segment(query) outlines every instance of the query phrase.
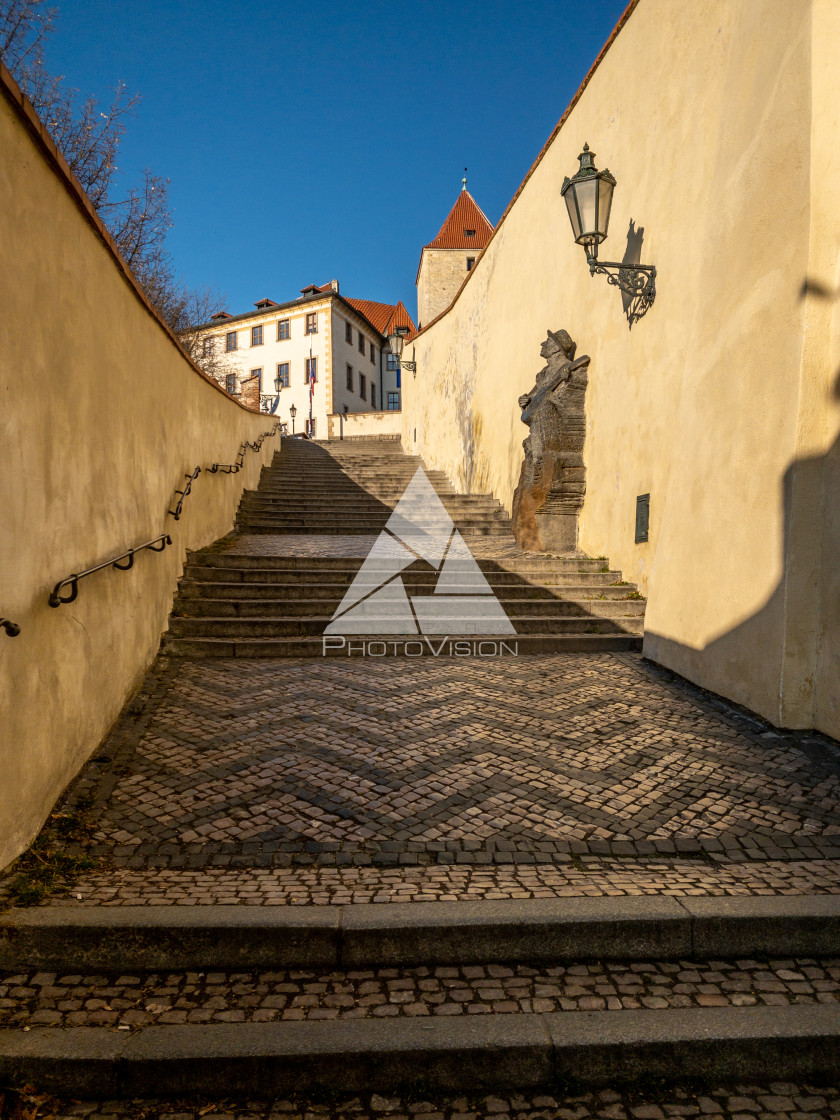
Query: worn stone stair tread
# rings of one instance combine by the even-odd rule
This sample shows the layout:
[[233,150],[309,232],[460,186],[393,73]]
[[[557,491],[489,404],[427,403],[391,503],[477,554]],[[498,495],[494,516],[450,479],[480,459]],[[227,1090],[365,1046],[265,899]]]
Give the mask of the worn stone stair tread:
[[388,1090],[420,1080],[434,1090],[535,1087],[560,1079],[583,1085],[626,1085],[659,1077],[727,1080],[782,1079],[833,1074],[840,1064],[840,1006],[808,1006],[693,1009],[442,1017],[419,1019],[152,1026],[128,1032],[92,1027],[0,1031],[0,1080],[9,1085],[36,1084],[43,1090],[80,1096],[124,1098],[194,1092],[246,1092],[251,1097],[305,1091],[326,1083],[334,1090]]
[[478,901],[280,906],[205,905],[192,907],[55,905],[0,913],[0,970],[15,971],[30,968],[70,972],[191,969],[196,968],[352,968],[508,962],[518,960],[559,963],[593,960],[832,956],[840,953],[840,895],[718,897],[645,896]]
[[[166,634],[161,651],[174,656],[197,657],[275,658],[294,657],[306,658],[323,656],[323,638],[290,637],[238,639],[204,637],[184,638]],[[532,635],[502,636],[482,635],[480,640],[487,642],[518,642],[518,655],[566,652],[597,652],[642,651],[642,634],[613,633],[609,634]],[[405,642],[415,640],[408,636],[386,639],[379,635],[354,635],[348,638],[347,656],[351,656],[348,643],[366,641]],[[433,656],[433,650],[424,649],[423,656]],[[449,640],[470,641],[474,639],[453,638]]]

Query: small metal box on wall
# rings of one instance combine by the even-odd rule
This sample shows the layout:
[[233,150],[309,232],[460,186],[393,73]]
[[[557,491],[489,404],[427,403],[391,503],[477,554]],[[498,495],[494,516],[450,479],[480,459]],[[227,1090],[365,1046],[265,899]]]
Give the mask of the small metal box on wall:
[[636,501],[635,538],[636,543],[648,542],[649,537],[649,523],[650,501],[650,494],[638,495]]

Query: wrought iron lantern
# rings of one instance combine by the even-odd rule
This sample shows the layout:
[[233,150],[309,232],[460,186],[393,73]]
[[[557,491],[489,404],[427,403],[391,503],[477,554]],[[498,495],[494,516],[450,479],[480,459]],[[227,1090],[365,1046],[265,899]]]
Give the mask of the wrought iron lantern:
[[290,417],[292,421],[292,434],[294,434],[295,428],[295,419],[297,411],[296,406],[292,404],[289,410]]
[[403,352],[405,337],[409,332],[409,328],[404,326],[396,326],[388,338],[391,351],[400,366],[412,372],[416,372],[416,363],[412,361],[402,361],[401,358]]
[[274,380],[274,384],[277,396],[279,397],[283,386],[282,379],[278,369],[277,375]]
[[656,267],[631,263],[598,261],[598,246],[607,238],[613,194],[617,182],[608,169],[598,171],[594,164],[594,155],[586,142],[579,158],[580,168],[572,178],[565,178],[561,191],[566,204],[576,243],[582,246],[586,253],[591,275],[598,273],[606,275],[609,283],[620,288],[625,295],[638,299],[646,305],[652,303],[655,296]]

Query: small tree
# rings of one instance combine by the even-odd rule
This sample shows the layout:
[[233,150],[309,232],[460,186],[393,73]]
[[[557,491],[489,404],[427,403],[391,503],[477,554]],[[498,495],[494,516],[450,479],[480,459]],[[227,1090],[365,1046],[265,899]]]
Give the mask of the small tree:
[[140,185],[118,194],[117,152],[129,115],[136,110],[140,95],[128,96],[124,84],[118,83],[109,106],[103,110],[92,96],[80,102],[77,90],[67,87],[62,76],[54,77],[48,74],[43,61],[43,46],[53,30],[58,9],[46,6],[45,0],[0,0],[0,58],[7,66],[45,124],[60,151],[108,229],[124,259],[162,317],[181,338],[188,355],[215,378],[233,372],[232,363],[218,360],[209,361],[197,352],[200,348],[181,333],[186,327],[209,319],[210,309],[220,306],[219,295],[209,288],[189,289],[179,283],[164,241],[173,223],[168,197],[168,181],[146,169]]

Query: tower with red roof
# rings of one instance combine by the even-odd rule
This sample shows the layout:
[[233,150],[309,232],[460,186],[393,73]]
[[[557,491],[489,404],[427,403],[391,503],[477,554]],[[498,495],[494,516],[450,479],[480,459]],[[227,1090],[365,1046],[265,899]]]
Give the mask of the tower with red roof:
[[423,247],[416,280],[418,303],[418,327],[425,326],[449,307],[468,273],[489,241],[494,228],[467,189],[467,181],[464,177],[460,194],[435,239]]

